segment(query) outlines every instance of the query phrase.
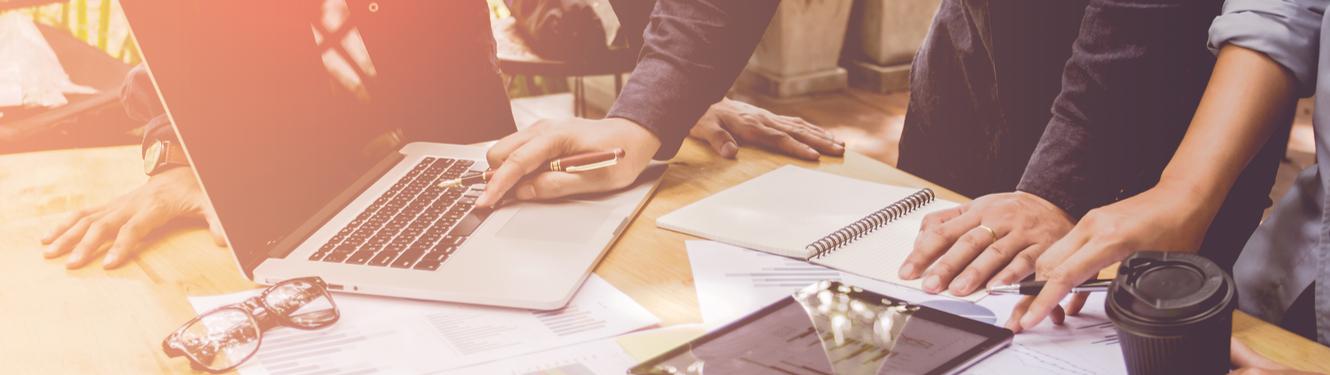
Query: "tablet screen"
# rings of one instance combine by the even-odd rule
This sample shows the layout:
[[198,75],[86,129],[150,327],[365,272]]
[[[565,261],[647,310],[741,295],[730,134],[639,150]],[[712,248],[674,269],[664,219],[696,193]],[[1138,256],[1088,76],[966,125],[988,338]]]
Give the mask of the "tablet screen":
[[856,289],[836,293],[847,287],[835,282],[822,282],[823,286],[814,285],[739,321],[647,362],[630,371],[634,374],[786,374],[811,375],[872,374],[942,374],[951,372],[1005,344],[1011,337],[1011,331]]

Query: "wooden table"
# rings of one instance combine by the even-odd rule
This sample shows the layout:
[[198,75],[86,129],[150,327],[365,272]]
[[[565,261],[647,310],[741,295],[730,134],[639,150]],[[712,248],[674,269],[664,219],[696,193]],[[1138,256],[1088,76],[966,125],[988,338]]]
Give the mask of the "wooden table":
[[[242,277],[227,249],[214,245],[202,222],[180,221],[152,234],[140,255],[121,269],[106,271],[95,265],[67,272],[63,258],[43,260],[38,238],[63,216],[56,213],[98,204],[143,183],[137,146],[0,156],[0,196],[6,205],[0,208],[0,371],[7,374],[122,373],[190,373],[186,359],[168,359],[159,348],[162,338],[195,315],[185,297],[233,292],[260,287]],[[820,163],[803,161],[744,146],[735,160],[719,158],[702,143],[689,139],[675,159],[658,192],[595,271],[670,325],[702,321],[684,243],[692,237],[654,227],[656,217],[788,163],[876,182],[915,187],[933,186],[944,199],[964,201],[963,197],[864,156],[850,152],[843,158],[824,157]],[[1240,312],[1235,313],[1234,334],[1264,355],[1296,368],[1330,373],[1330,350]]]

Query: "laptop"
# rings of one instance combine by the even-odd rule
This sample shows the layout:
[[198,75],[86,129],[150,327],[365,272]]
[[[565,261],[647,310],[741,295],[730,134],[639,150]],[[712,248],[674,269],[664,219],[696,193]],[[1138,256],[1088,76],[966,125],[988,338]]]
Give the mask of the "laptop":
[[612,192],[536,202],[513,202],[488,211],[473,206],[481,187],[440,188],[438,183],[487,169],[486,148],[466,145],[497,139],[517,131],[502,79],[497,70],[486,2],[481,0],[431,2],[331,0],[277,2],[246,1],[123,0],[122,5],[135,39],[168,114],[215,211],[242,273],[256,283],[271,284],[294,277],[320,276],[335,290],[354,293],[544,310],[563,307],[657,188],[666,166],[655,162],[632,185]]

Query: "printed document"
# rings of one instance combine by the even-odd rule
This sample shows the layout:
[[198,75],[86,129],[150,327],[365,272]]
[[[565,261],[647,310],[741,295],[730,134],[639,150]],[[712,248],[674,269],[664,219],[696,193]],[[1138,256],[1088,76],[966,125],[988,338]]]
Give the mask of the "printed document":
[[[261,346],[256,356],[238,369],[243,375],[288,375],[303,374],[317,369],[319,374],[363,374],[372,373],[419,374],[439,372],[619,335],[658,324],[660,320],[630,298],[593,273],[565,308],[551,311],[536,311],[348,294],[334,293],[333,298],[341,312],[341,319],[330,328],[310,331],[288,328],[272,329],[263,336]],[[196,311],[204,312],[257,295],[261,289],[231,294],[189,298]]]

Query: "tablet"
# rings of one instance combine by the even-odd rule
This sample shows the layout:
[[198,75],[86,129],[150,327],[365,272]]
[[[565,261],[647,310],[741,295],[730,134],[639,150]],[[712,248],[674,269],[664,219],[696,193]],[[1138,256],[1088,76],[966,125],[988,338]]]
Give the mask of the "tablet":
[[954,374],[1010,343],[1013,333],[1009,330],[881,295],[832,281],[821,281],[746,317],[647,361],[629,370],[629,374],[781,374],[785,375],[906,374]]

